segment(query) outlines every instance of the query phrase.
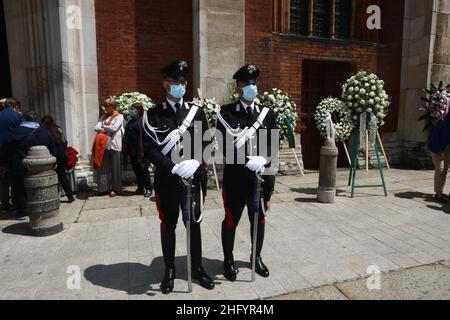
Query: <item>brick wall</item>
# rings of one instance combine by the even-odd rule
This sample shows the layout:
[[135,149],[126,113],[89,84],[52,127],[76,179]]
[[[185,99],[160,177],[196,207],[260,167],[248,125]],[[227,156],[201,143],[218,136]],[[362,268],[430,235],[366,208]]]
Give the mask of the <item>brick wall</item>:
[[[370,39],[379,38],[387,43],[378,46],[368,42],[358,42],[336,41],[325,39],[317,39],[292,35],[273,33],[272,28],[273,17],[272,0],[246,0],[246,62],[257,64],[262,70],[262,76],[259,84],[263,90],[276,86],[291,93],[298,104],[301,113],[302,69],[302,63],[304,59],[312,58],[329,59],[337,59],[354,62],[356,69],[364,69],[377,73],[386,80],[388,93],[394,96],[388,123],[383,130],[396,131],[398,118],[398,99],[400,88],[401,42],[403,26],[403,1],[388,2],[381,1],[384,26],[380,35],[375,35],[368,32],[362,33]],[[358,24],[367,21],[360,16],[365,15],[364,6],[357,6]],[[355,30],[360,30],[365,26],[357,25]],[[367,4],[380,2],[364,0]]]
[[[165,65],[176,59],[184,59],[192,64],[193,56],[192,1],[164,0],[129,0],[125,1],[117,0],[96,0],[96,17],[98,56],[99,86],[99,96],[101,100],[109,96],[131,91],[139,91],[147,94],[158,101],[164,98],[165,94],[161,84],[162,79],[159,70]],[[192,71],[189,78],[192,84]],[[187,94],[192,95],[192,88]]]

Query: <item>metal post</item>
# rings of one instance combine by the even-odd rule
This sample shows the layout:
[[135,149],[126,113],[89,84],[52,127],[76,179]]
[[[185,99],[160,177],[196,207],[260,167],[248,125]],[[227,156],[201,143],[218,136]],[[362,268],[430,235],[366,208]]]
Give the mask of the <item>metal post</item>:
[[263,181],[261,176],[257,174],[256,177],[256,185],[254,199],[254,213],[253,228],[252,251],[252,282],[255,282],[256,278],[255,273],[256,275],[256,262],[257,242],[257,236],[259,220],[258,221],[259,215],[259,210],[261,190],[262,188],[261,186]]
[[187,267],[188,287],[188,292],[192,294],[192,283],[191,264],[192,266],[191,257],[191,227],[192,205],[192,181],[183,181],[186,188],[186,205],[188,217],[187,216],[185,220],[186,226],[187,242],[186,240],[187,246]]

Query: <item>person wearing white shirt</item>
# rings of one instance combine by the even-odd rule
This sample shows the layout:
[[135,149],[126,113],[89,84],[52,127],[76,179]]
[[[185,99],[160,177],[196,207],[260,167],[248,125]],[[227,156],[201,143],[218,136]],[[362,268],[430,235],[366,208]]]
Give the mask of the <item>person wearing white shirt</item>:
[[96,133],[105,133],[108,137],[108,141],[106,145],[101,166],[96,172],[97,177],[98,191],[97,196],[109,194],[110,197],[114,197],[121,193],[122,188],[121,165],[121,158],[124,116],[116,111],[117,103],[114,99],[110,98],[105,101],[102,107],[103,107],[105,113],[99,120],[95,128]]

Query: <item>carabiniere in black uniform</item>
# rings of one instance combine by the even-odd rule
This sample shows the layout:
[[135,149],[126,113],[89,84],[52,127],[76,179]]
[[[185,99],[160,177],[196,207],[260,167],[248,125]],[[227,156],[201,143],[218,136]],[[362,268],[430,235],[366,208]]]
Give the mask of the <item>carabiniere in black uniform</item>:
[[[246,165],[249,161],[249,157],[245,158],[245,164],[236,164],[237,159],[235,155],[234,163],[225,162],[223,184],[223,197],[225,212],[225,218],[222,224],[222,241],[224,256],[224,275],[230,281],[236,281],[238,272],[235,265],[233,253],[234,247],[235,233],[245,207],[247,206],[249,219],[251,224],[251,236],[253,240],[253,227],[254,219],[253,198],[255,190],[255,172],[251,171]],[[235,130],[253,127],[263,108],[252,101],[245,100],[241,91],[241,98],[239,102],[222,106],[220,113],[221,118],[226,122],[218,121],[217,127],[228,142],[231,138],[227,132],[230,127]],[[269,277],[269,270],[264,264],[261,257],[265,231],[265,217],[260,205],[256,246],[256,272],[263,277]],[[245,85],[256,85],[256,80],[261,72],[255,65],[245,65],[234,76],[240,90]],[[278,130],[273,110],[269,110],[261,126],[257,131],[258,142],[264,129],[267,134],[267,149],[269,154],[263,155],[271,158],[277,155],[270,155],[271,145],[271,130]],[[269,206],[269,202],[274,191],[275,175],[263,175],[263,204],[267,212]],[[249,143],[245,147],[246,155],[260,156],[259,142],[252,146],[253,150],[249,150]],[[222,149],[225,159],[227,153]],[[235,146],[234,153],[238,152]]]
[[[186,75],[189,69],[188,64],[184,61],[175,61],[160,71],[165,75],[164,84],[168,93],[166,100],[147,112],[146,132],[143,138],[145,157],[156,166],[154,187],[161,224],[161,241],[166,271],[160,288],[165,295],[173,291],[176,276],[175,263],[175,248],[176,240],[175,231],[179,217],[180,209],[184,204],[182,180],[179,175],[172,173],[176,165],[171,158],[171,151],[166,155],[161,154],[165,145],[160,145],[154,140],[163,141],[173,131],[181,125],[191,110],[191,106],[184,103],[182,97],[176,98],[171,95],[170,83],[175,87],[186,85]],[[200,285],[211,291],[214,287],[214,282],[205,272],[202,266],[201,224],[191,220],[191,243],[192,265],[192,277],[199,281]],[[200,189],[206,197],[207,177],[206,164],[199,161],[201,165],[194,175],[192,193],[199,195]],[[203,109],[199,108],[187,131],[194,138],[194,131],[202,135],[208,128],[207,121]],[[186,159],[199,158],[194,156],[194,140],[192,137],[192,155],[184,155]],[[149,137],[149,125],[155,129],[153,137]],[[197,206],[195,216],[197,220],[200,214]],[[206,143],[199,151],[203,152]]]

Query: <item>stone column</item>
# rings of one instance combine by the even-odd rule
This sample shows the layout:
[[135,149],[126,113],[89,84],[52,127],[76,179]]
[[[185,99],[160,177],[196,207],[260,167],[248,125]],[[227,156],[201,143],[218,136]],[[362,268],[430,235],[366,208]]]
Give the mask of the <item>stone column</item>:
[[77,178],[89,183],[92,179],[92,171],[90,166],[91,146],[95,136],[94,127],[98,119],[98,85],[97,54],[94,0],[4,0],[13,91],[13,95],[23,102],[25,108],[35,109],[41,116],[50,114],[62,128],[70,145],[80,151],[81,162],[77,169]]
[[51,114],[59,124],[64,127],[65,121],[62,86],[61,57],[61,49],[60,44],[58,0],[4,0],[7,33],[11,72],[13,95],[21,101],[24,109],[32,109],[43,115]]
[[56,158],[51,155],[47,147],[43,146],[37,146],[30,149],[28,155],[22,162],[27,170],[27,175],[25,179],[25,187],[27,195],[27,213],[30,217],[30,227],[33,236],[49,236],[63,231],[63,223],[59,213],[60,203],[60,195],[58,187],[58,177],[53,168],[56,162]]
[[83,184],[92,181],[92,171],[90,162],[92,144],[95,137],[94,128],[98,120],[99,111],[96,29],[95,18],[95,0],[59,0],[59,9],[61,40],[62,64],[64,99],[64,108],[66,120],[66,134],[70,143],[79,151],[82,158],[77,168],[77,177],[79,182]]
[[417,120],[422,113],[418,108],[422,103],[420,99],[423,94],[422,90],[439,81],[450,82],[450,55],[448,49],[450,45],[450,2],[446,0],[405,0],[405,9],[402,71],[400,111],[398,133],[404,144],[403,157],[403,162],[414,167],[428,167],[432,165],[426,148],[427,136],[423,131],[424,123]]
[[232,78],[233,74],[245,63],[245,0],[239,0],[215,1],[213,0],[193,0],[194,20],[194,68],[194,88],[201,88],[205,97],[211,98],[215,97],[220,104],[228,102],[229,97],[230,85],[233,83]]
[[334,203],[336,196],[336,178],[338,155],[339,153],[334,138],[330,139],[330,138],[326,140],[325,145],[321,149],[320,169],[319,182],[319,187],[317,195],[317,198],[320,203]]

